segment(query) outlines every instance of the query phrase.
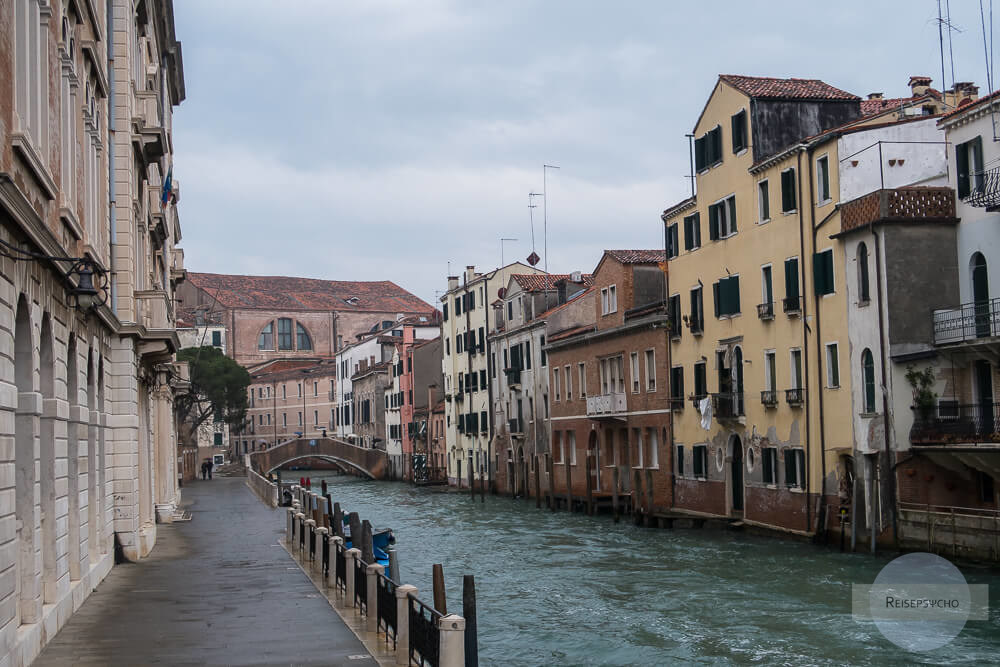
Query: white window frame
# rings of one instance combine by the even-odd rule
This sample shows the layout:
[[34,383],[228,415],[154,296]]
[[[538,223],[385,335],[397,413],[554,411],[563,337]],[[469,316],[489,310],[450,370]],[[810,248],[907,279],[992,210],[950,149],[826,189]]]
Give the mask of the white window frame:
[[580,398],[585,399],[587,395],[586,386],[586,369],[585,362],[579,362],[578,364],[579,382]]
[[646,460],[648,461],[648,468],[653,469],[659,469],[658,448],[659,443],[658,440],[656,427],[647,427],[647,436],[646,440],[648,448],[649,454]]
[[559,402],[560,400],[561,389],[560,376],[560,368],[553,368],[553,381],[554,397],[553,402]]
[[[825,343],[826,379],[826,387],[829,389],[835,389],[840,388],[839,345],[837,341]],[[831,371],[835,363],[831,362],[835,362],[838,380],[837,384],[833,384],[832,379]],[[831,361],[831,349],[836,350],[835,354],[835,358]]]
[[[718,230],[718,235],[717,240],[721,240],[729,238],[738,234],[738,229],[733,230],[733,222],[729,218],[730,208],[727,202],[731,199],[735,201],[735,193],[726,196],[718,200],[711,205],[716,206],[722,204],[720,209],[722,213],[720,217],[720,226]],[[726,232],[722,234],[724,226]]]
[[645,467],[644,465],[645,455],[642,434],[643,428],[632,428],[632,434],[636,441],[636,449],[638,456],[637,465],[633,465],[633,469],[641,469]]
[[567,445],[569,452],[569,465],[577,465],[575,430],[569,430],[565,432],[568,436],[567,441]]
[[640,393],[642,387],[638,353],[634,351],[630,353],[630,371],[632,383],[632,393],[636,394]]
[[[765,178],[757,182],[758,224],[761,225],[768,223],[771,219],[770,210],[770,190],[769,179]],[[765,218],[763,215],[763,204],[764,199],[762,196],[761,185],[766,185],[768,190],[767,201],[768,216]]]
[[601,302],[602,316],[609,314],[609,303],[608,288],[606,287],[601,289],[600,293],[601,295]]
[[774,378],[775,382],[777,381],[776,358],[776,350],[772,349],[764,350],[764,359],[765,391],[777,391],[776,387],[772,386],[771,377],[768,366],[768,360],[770,359],[775,368]]
[[[801,374],[802,370],[802,359],[801,348],[795,348],[789,349],[789,355],[790,365],[789,369],[790,389],[803,389],[802,382],[802,377],[796,377],[796,371]],[[795,356],[797,352],[799,356],[799,363],[795,364]]]
[[815,163],[816,179],[817,195],[822,195],[822,187],[820,167],[821,162],[825,162],[826,184],[826,197],[821,199],[816,203],[818,207],[832,202],[832,193],[830,173],[830,163],[828,154],[825,153],[816,158]]
[[617,312],[617,291],[616,286],[617,285],[613,284],[608,286],[609,308],[608,314]]
[[656,373],[655,348],[650,348],[645,351],[646,375],[646,389],[647,393],[655,393],[657,388],[656,377]]
[[570,401],[572,398],[572,380],[571,365],[564,365],[565,391],[565,400]]

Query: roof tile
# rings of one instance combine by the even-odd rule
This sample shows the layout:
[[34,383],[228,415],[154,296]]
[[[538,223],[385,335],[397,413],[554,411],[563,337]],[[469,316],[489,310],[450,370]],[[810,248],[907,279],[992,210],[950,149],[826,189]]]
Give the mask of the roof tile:
[[824,100],[861,100],[858,96],[852,94],[834,87],[818,79],[758,77],[722,74],[719,78],[740,91],[753,98],[770,98]]
[[[512,277],[525,292],[532,292],[556,289],[554,284],[560,280],[570,280],[571,274],[513,274]],[[582,274],[583,284],[586,288],[593,284],[593,274]]]
[[641,264],[658,263],[665,260],[665,253],[663,249],[647,250],[649,249],[633,249],[631,250],[604,250],[607,254],[613,257],[618,261],[624,264]]

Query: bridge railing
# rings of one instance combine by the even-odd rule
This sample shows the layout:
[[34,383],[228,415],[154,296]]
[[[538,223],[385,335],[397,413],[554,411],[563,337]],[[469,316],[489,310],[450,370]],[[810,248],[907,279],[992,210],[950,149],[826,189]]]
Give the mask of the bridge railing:
[[313,509],[330,509],[320,495],[295,485],[292,489],[292,506],[287,509],[286,528],[286,544],[289,551],[306,569],[317,572],[324,588],[332,587],[335,605],[342,617],[353,615],[364,619],[359,635],[364,642],[374,642],[395,655],[396,663],[452,667],[465,665],[465,619],[457,615],[443,615],[418,598],[418,589],[414,586],[399,583],[386,575],[382,564],[364,562],[360,548],[345,548],[344,539],[335,535],[325,526],[327,518],[313,519]]
[[252,468],[247,468],[247,484],[260,500],[271,507],[277,507],[279,502],[279,491],[278,486],[256,472]]

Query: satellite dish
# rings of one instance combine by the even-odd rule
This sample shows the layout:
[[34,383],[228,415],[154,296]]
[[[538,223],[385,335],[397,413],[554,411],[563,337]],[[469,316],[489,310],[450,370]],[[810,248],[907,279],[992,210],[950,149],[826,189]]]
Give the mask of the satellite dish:
[[502,299],[504,298],[506,293],[506,289],[504,287],[500,287],[498,290],[498,297]]

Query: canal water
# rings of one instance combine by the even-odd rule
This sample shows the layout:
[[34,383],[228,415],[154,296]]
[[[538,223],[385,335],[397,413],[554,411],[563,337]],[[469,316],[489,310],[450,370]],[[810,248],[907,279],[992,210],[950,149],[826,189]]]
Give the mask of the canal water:
[[487,495],[484,504],[465,495],[415,488],[403,483],[376,482],[318,472],[312,475],[313,489],[326,477],[334,501],[370,520],[375,528],[391,527],[396,535],[402,582],[418,586],[420,598],[431,603],[432,564],[444,564],[449,611],[461,614],[462,574],[475,574],[478,599],[480,659],[483,665],[558,665],[779,664],[792,665],[893,664],[1000,665],[1000,571],[962,568],[969,583],[990,584],[991,620],[970,622],[951,644],[930,653],[909,654],[883,638],[872,621],[857,623],[851,616],[851,584],[871,584],[890,557],[843,553],[809,544],[707,529],[656,530],[636,527],[628,522],[534,508],[534,503]]

